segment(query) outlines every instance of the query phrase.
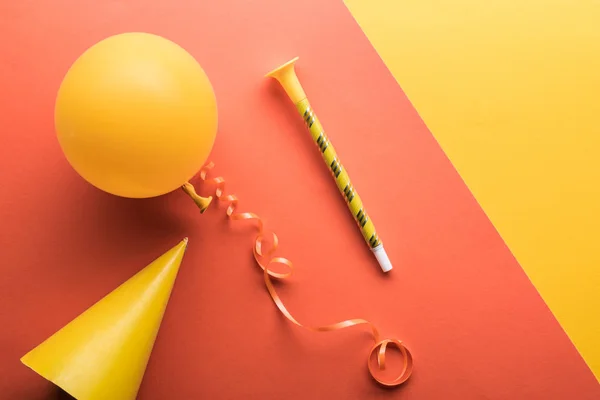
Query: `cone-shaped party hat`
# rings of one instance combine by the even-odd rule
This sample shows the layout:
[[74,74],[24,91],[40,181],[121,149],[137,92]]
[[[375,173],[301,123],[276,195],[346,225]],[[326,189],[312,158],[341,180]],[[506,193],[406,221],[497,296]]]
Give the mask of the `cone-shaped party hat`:
[[184,240],[161,256],[24,356],[22,362],[43,377],[57,385],[78,400],[125,400],[135,399],[147,365],[179,268],[188,240]]

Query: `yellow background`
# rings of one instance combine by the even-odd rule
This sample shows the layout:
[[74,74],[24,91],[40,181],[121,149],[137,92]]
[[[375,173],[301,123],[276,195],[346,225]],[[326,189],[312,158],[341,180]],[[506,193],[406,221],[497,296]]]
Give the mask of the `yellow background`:
[[491,0],[344,0],[347,6],[517,259],[596,376],[600,380],[600,16],[600,0],[535,0],[521,1]]

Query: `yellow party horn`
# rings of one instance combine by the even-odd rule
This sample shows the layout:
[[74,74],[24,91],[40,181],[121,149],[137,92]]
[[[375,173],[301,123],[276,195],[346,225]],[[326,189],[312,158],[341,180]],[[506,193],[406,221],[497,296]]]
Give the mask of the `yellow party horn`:
[[134,400],[138,392],[186,247],[188,239],[184,240],[165,253],[57,332],[21,358],[22,362],[43,377],[52,382],[69,394],[79,400]]
[[384,272],[388,272],[393,268],[372,221],[368,215],[361,199],[351,181],[336,152],[311,106],[294,70],[294,65],[298,58],[297,57],[270,72],[265,76],[274,78],[281,84],[289,97],[296,107],[298,112],[305,122],[312,137],[319,149],[326,164],[335,180],[340,193],[344,196],[347,205],[359,227],[364,238],[374,254]]

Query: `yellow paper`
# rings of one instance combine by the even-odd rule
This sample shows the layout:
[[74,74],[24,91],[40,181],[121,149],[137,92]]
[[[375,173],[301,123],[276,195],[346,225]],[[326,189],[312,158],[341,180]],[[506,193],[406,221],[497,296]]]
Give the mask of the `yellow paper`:
[[519,1],[493,0],[418,1],[372,0],[344,0],[353,15],[454,165],[535,286],[594,373],[600,380],[600,267],[600,155],[600,2],[593,0],[541,0]]
[[40,375],[57,385],[78,400],[131,400],[135,399],[147,365],[186,247],[187,239],[184,240],[150,264],[23,357],[21,361]]

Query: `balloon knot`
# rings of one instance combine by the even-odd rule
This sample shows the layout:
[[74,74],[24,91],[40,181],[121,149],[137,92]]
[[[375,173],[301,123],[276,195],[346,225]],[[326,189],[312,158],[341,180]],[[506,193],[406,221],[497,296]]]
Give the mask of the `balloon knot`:
[[204,197],[198,195],[195,190],[194,186],[191,183],[187,182],[182,186],[183,191],[192,199],[200,210],[201,214],[205,212],[208,208],[212,200],[212,196]]

